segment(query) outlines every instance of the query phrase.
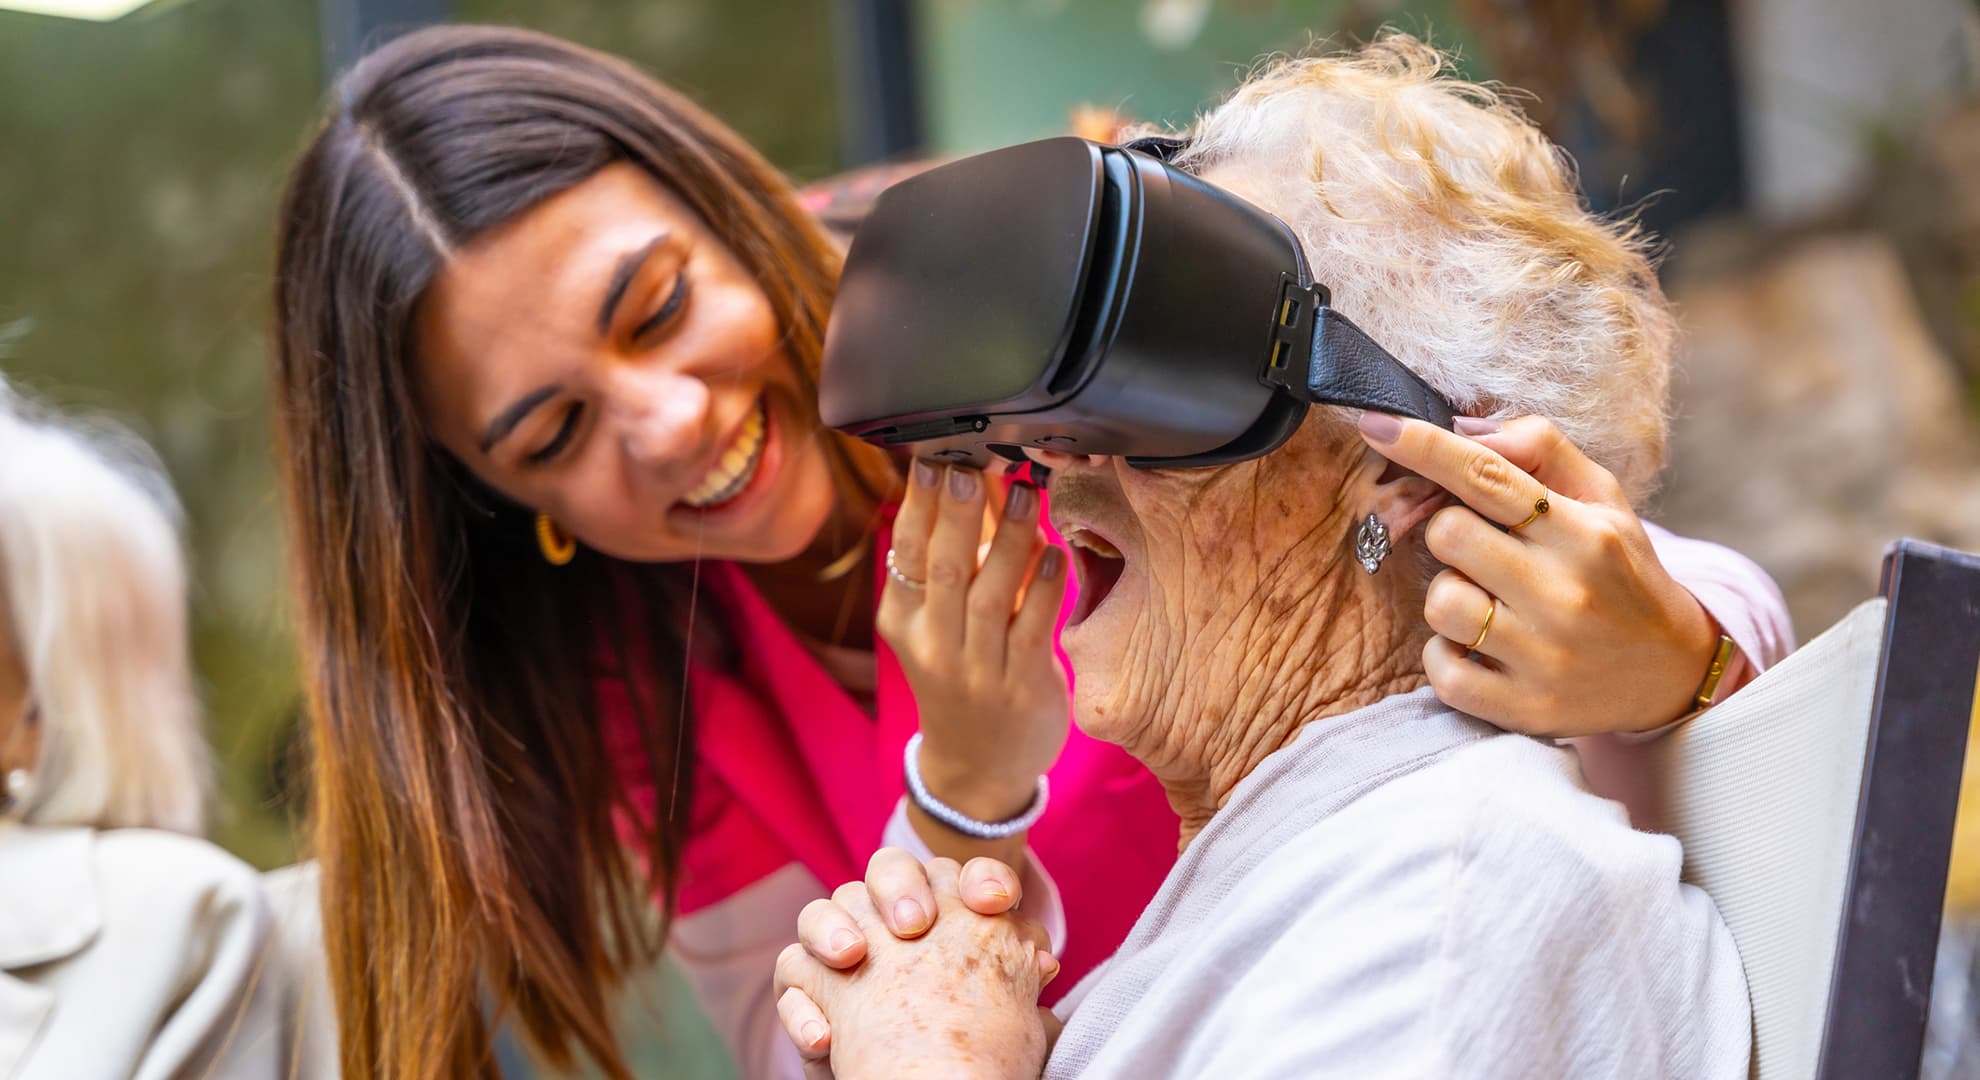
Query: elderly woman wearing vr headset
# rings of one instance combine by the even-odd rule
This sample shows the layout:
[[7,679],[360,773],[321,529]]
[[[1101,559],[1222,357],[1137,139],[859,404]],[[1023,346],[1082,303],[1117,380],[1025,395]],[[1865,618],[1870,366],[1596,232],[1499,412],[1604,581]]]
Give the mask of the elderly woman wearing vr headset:
[[[820,425],[815,381],[840,256],[782,178],[732,132],[625,63],[529,32],[453,26],[402,37],[358,65],[292,175],[281,220],[274,397],[313,724],[316,847],[344,1067],[351,1076],[469,1075],[487,1064],[489,997],[556,1063],[585,1053],[613,1076],[629,1075],[612,1036],[611,991],[667,946],[750,1077],[799,1068],[779,1029],[767,975],[800,907],[863,870],[883,843],[961,859],[988,854],[1019,868],[1023,890],[1075,975],[1109,956],[1175,861],[1175,811],[1146,769],[1117,749],[1068,730],[1068,684],[1053,643],[1070,561],[1044,526],[1034,488],[902,461]],[[1409,432],[1383,449],[1457,494],[1504,459],[1579,502],[1512,563],[1465,541],[1476,528],[1450,511],[1447,585],[1431,592],[1432,679],[1453,704],[1520,730],[1575,716],[1578,734],[1651,729],[1689,711],[1723,632],[1754,665],[1785,648],[1784,616],[1770,583],[1733,553],[1645,529],[1546,423],[1523,420],[1492,430]],[[912,935],[934,917],[924,895],[905,886],[883,911],[891,931]],[[1461,660],[1472,643],[1492,666]]]

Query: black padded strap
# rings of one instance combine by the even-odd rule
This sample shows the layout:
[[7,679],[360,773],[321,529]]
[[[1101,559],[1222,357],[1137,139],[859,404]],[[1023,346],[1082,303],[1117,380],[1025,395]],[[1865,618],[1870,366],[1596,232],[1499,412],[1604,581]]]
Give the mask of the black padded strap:
[[1446,399],[1344,316],[1330,307],[1322,306],[1317,309],[1311,360],[1306,379],[1307,396],[1315,403],[1375,410],[1423,420],[1448,429],[1453,425],[1453,408]]

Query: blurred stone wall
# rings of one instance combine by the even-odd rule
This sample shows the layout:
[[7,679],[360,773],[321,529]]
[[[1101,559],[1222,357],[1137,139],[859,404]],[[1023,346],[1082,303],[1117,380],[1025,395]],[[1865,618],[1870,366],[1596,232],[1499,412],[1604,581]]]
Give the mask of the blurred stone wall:
[[[1928,328],[1894,243],[1876,232],[1852,229],[1785,239],[1693,237],[1672,276],[1669,290],[1683,321],[1673,405],[1672,461],[1659,502],[1660,518],[1673,529],[1729,544],[1760,562],[1783,587],[1800,640],[1812,637],[1876,590],[1881,550],[1902,535],[1980,551],[1980,432],[1956,366]],[[1707,266],[1714,243],[1735,243],[1753,253],[1728,265]]]

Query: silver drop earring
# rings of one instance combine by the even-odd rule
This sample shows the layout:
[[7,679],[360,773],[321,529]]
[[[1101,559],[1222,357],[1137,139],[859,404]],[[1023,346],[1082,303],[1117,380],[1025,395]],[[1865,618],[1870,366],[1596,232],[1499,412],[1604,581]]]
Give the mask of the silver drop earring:
[[1356,534],[1355,554],[1362,568],[1370,575],[1376,574],[1385,558],[1390,554],[1392,548],[1389,529],[1374,513],[1370,513],[1361,525]]

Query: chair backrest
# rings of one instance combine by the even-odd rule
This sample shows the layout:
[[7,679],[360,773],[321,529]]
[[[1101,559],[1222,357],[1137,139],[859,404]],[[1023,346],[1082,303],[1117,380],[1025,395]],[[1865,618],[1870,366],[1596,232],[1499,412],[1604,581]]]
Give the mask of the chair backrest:
[[1725,702],[1656,744],[1650,753],[1663,785],[1670,828],[1685,845],[1686,877],[1712,895],[1739,948],[1754,1011],[1756,1080],[1831,1080],[1915,1076],[1919,1065],[1968,723],[1980,670],[1980,557],[1904,540],[1886,554],[1882,597],[1869,601]]

